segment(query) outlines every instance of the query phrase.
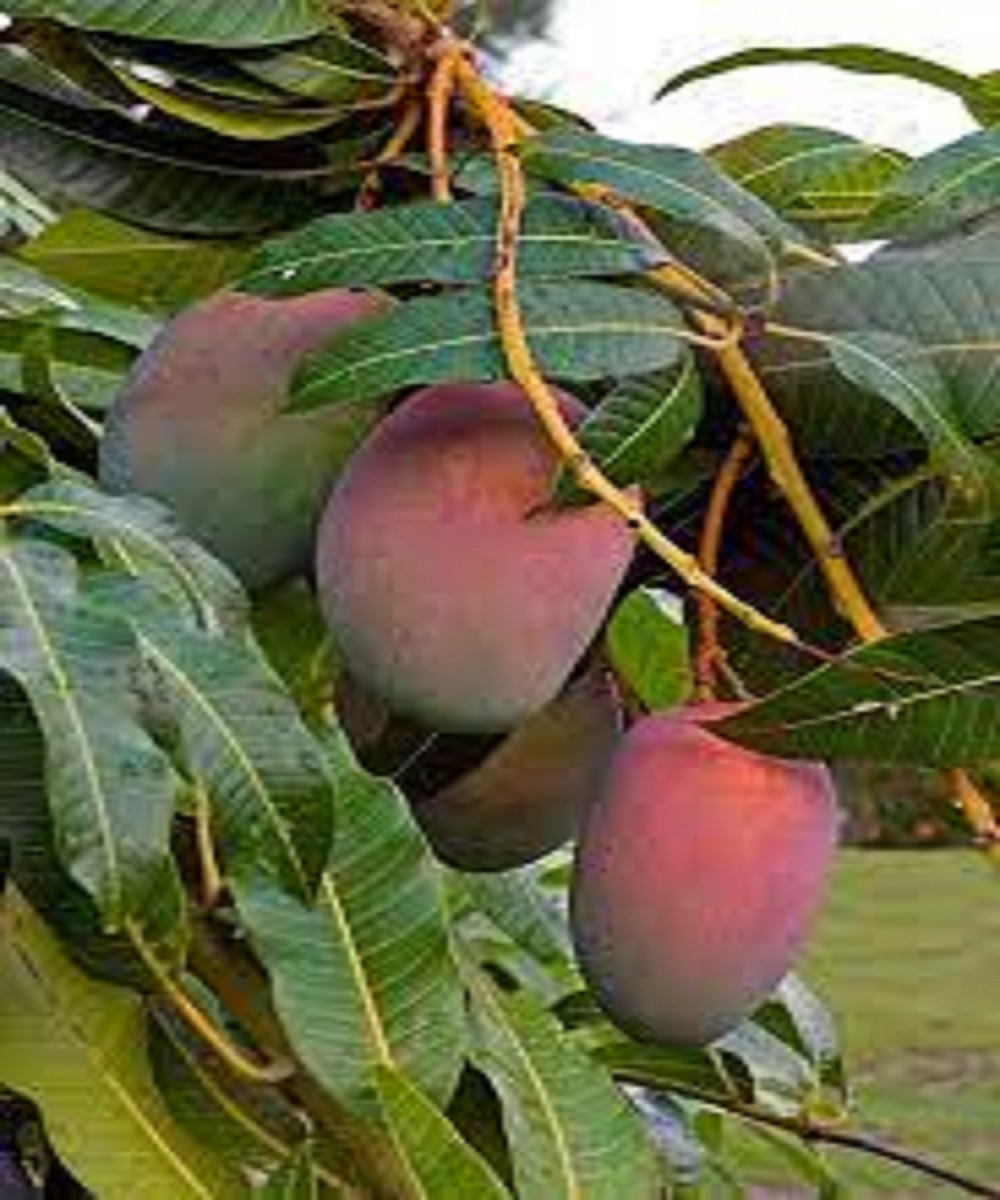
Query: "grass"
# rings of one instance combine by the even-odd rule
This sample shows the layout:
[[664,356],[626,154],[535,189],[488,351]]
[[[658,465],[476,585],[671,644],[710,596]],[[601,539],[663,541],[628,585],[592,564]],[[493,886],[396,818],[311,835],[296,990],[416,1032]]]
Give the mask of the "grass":
[[[855,1127],[882,1141],[905,1147],[1000,1189],[1000,880],[971,853],[944,851],[854,851],[843,854],[825,915],[802,972],[836,1014],[855,1092]],[[913,1173],[858,1154],[830,1150],[829,1157],[855,1197],[884,1197],[889,1200],[959,1197],[962,1193]],[[752,1140],[741,1137],[736,1152],[753,1179],[776,1185],[781,1175]],[[797,1193],[768,1188],[758,1191],[760,1196],[786,1197]]]

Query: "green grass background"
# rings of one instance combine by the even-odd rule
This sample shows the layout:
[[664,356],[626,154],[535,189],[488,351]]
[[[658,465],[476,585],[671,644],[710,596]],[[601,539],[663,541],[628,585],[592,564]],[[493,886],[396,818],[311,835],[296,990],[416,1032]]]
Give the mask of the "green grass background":
[[[972,853],[957,851],[855,851],[843,853],[825,914],[801,969],[836,1015],[855,1093],[855,1125],[882,1140],[906,1147],[1000,1188],[1000,876]],[[926,1198],[963,1195],[950,1187],[854,1153],[828,1151],[852,1197]],[[763,1185],[753,1193],[762,1199],[813,1194],[778,1185],[786,1176],[750,1137],[737,1135],[733,1148],[742,1169]]]

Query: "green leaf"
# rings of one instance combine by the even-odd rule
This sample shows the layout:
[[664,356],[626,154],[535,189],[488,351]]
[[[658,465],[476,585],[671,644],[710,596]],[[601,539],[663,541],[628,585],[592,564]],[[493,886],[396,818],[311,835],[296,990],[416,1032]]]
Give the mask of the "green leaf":
[[1000,618],[990,617],[890,636],[850,652],[711,727],[714,732],[780,757],[841,758],[944,767],[973,766],[1000,757]]
[[74,966],[52,934],[14,891],[9,889],[0,907],[0,1081],[34,1099],[44,1114],[46,1129],[58,1153],[87,1189],[104,1200],[211,1200],[249,1200],[249,1188],[187,1134],[172,1119],[152,1079],[146,1058],[145,1019],[141,998],[133,992],[93,980]]
[[[618,485],[636,484],[653,486],[663,477],[664,469],[677,458],[692,438],[702,414],[702,381],[693,356],[685,352],[679,365],[672,370],[626,380],[599,402],[576,431],[579,442],[603,473]],[[557,486],[557,496],[573,496],[580,492],[566,474]]]
[[872,237],[927,237],[942,233],[995,211],[1000,190],[1000,129],[992,128],[970,134],[919,159],[898,175],[885,191],[863,232]]
[[[59,406],[64,404],[75,410],[103,410],[111,403],[131,367],[135,355],[131,349],[107,338],[55,327],[43,320],[0,319],[0,389]],[[31,366],[40,362],[45,368],[44,386]]]
[[169,509],[155,500],[140,496],[114,497],[78,481],[58,480],[24,492],[3,510],[8,517],[23,518],[73,536],[88,538],[113,548],[119,560],[134,574],[150,580],[155,586],[177,592],[188,601],[192,618],[207,629],[221,629],[236,632],[246,627],[249,603],[238,582],[229,569],[181,531]]
[[218,144],[135,127],[117,118],[83,113],[5,85],[0,85],[0,153],[8,170],[19,181],[59,207],[95,208],[136,224],[167,232],[203,236],[231,236],[280,227],[313,215],[321,206],[320,190],[335,188],[339,180],[350,179],[357,166],[328,161],[311,148],[269,156],[267,147],[253,146],[252,156]]
[[[49,809],[44,738],[26,696],[11,680],[0,674],[0,837],[7,845],[10,858],[9,875],[35,910],[54,930],[75,960],[92,974],[136,987],[148,987],[148,973],[125,934],[113,936],[103,932],[100,914],[90,896],[70,878],[58,859],[52,817]],[[187,955],[187,931],[181,893],[174,889],[174,904],[159,903],[146,909],[142,935],[155,950],[158,960],[169,968],[180,969]]]
[[[339,401],[360,402],[411,385],[452,380],[484,381],[506,378],[509,373],[499,342],[491,296],[479,289],[408,301],[387,314],[362,322],[331,341],[328,349],[308,359],[294,380],[291,410],[307,410]],[[645,373],[676,364],[684,347],[676,336],[684,322],[672,303],[655,293],[594,282],[560,283],[523,283],[519,292],[530,344],[544,373],[556,379],[580,380]]]
[[178,908],[178,885],[169,852],[176,783],[170,764],[138,722],[133,679],[137,664],[135,641],[126,623],[86,605],[79,596],[76,565],[69,555],[46,542],[8,538],[0,543],[0,667],[16,678],[30,698],[46,740],[49,795],[60,857],[70,875],[96,900],[108,930],[120,928],[127,917],[145,923],[147,910]]
[[[881,331],[909,339],[939,372],[946,385],[957,425],[968,438],[984,436],[1000,430],[1000,403],[995,385],[996,346],[1000,341],[1000,246],[981,247],[976,255],[906,254],[881,256],[861,265],[820,272],[800,272],[789,279],[773,318],[784,325],[830,333],[853,334],[860,330]],[[881,400],[867,395],[840,375],[822,346],[806,340],[770,340],[756,351],[767,386],[793,426],[796,437],[812,453],[869,457],[895,452],[915,444],[914,429]]]
[[689,639],[683,616],[683,606],[676,596],[656,588],[640,587],[628,594],[615,609],[606,631],[606,643],[609,660],[620,681],[648,709],[653,711],[673,708],[684,702],[691,690],[690,652]]
[[51,19],[82,28],[120,33],[133,37],[231,47],[254,46],[292,41],[319,32],[330,20],[325,6],[317,0],[245,0],[237,5],[192,5],[184,0],[5,0],[5,11],[10,17]]
[[473,1060],[492,1081],[503,1103],[505,1128],[512,1153],[518,1200],[619,1200],[623,1197],[647,1200],[658,1194],[656,1163],[641,1121],[602,1069],[573,1045],[558,1023],[527,992],[503,993],[481,972],[470,970],[468,977],[475,1034]]
[[[293,295],[330,286],[390,284],[408,282],[474,283],[491,279],[495,270],[499,203],[491,197],[447,203],[421,202],[366,212],[331,214],[265,246],[254,259],[240,287],[270,295]],[[662,260],[663,251],[629,236],[621,221],[611,210],[569,197],[539,194],[528,200],[518,244],[518,266],[520,277],[591,275],[637,273]]]
[[370,47],[337,28],[330,28],[319,36],[297,45],[270,51],[235,55],[229,60],[251,76],[294,95],[330,105],[349,106],[384,96],[396,81],[396,71],[390,62]]
[[234,879],[233,892],[240,915],[271,980],[275,1006],[297,1055],[330,1093],[356,1112],[377,1113],[372,1071],[378,1065],[398,1067],[435,1100],[446,1100],[456,1080],[464,1050],[461,986],[450,953],[444,908],[437,871],[400,795],[389,781],[370,776],[357,765],[343,739],[330,746],[336,789],[336,828],[333,852],[313,905],[305,905],[260,877]]
[[529,866],[502,872],[490,873],[471,873],[449,872],[448,877],[458,898],[471,903],[476,910],[487,917],[519,946],[543,963],[558,967],[572,962],[572,950],[566,917],[553,895],[545,890],[539,880],[537,867]]
[[138,603],[128,609],[129,592],[122,589],[116,597],[123,616],[132,621],[143,658],[155,675],[157,716],[173,742],[187,777],[207,798],[221,864],[228,880],[259,878],[305,902],[313,893],[327,858],[332,835],[331,778],[319,745],[304,725],[294,703],[257,650],[245,641],[205,635],[167,616],[152,615],[143,591],[137,588]]
[[677,74],[665,83],[655,95],[659,99],[690,84],[746,67],[797,64],[812,64],[865,74],[893,75],[943,89],[964,99],[979,95],[979,85],[975,78],[937,62],[923,57],[870,45],[845,43],[808,47],[753,47],[707,61]]
[[911,421],[926,439],[932,462],[972,496],[1000,495],[1000,485],[994,463],[963,434],[949,394],[934,364],[921,355],[920,348],[898,335],[883,333],[832,334],[828,344],[833,363],[845,376],[865,390],[884,399]]
[[855,225],[868,215],[885,189],[907,164],[908,157],[899,151],[866,142],[833,130],[800,125],[784,124],[762,127],[713,148],[709,157],[742,187],[756,195],[787,220],[841,239],[853,235]]
[[236,1169],[272,1170],[292,1157],[304,1133],[302,1120],[271,1086],[253,1085],[236,1079],[163,1005],[155,1006],[149,1034],[149,1053],[156,1084],[175,1119],[214,1154]]
[[592,184],[607,187],[616,194],[670,218],[717,233],[746,248],[765,261],[769,256],[767,240],[781,240],[787,230],[769,208],[726,176],[711,160],[690,150],[671,146],[630,144],[583,131],[562,128],[524,142],[522,151],[527,170],[564,185]]
[[93,211],[77,210],[66,214],[18,250],[20,257],[38,267],[47,277],[83,288],[91,292],[145,308],[175,310],[222,287],[239,273],[247,257],[247,249],[237,244],[167,237],[146,231],[136,230]]
[[260,103],[248,104],[207,96],[172,79],[169,85],[160,84],[161,72],[139,61],[131,61],[119,56],[109,56],[107,60],[117,79],[136,97],[175,119],[229,138],[258,142],[278,140],[310,133],[330,125],[341,115],[338,110],[327,108],[291,108]]
[[455,1128],[433,1103],[400,1072],[384,1065],[375,1069],[379,1099],[392,1135],[406,1163],[415,1186],[414,1195],[422,1200],[510,1200],[510,1194],[484,1159],[460,1136]]

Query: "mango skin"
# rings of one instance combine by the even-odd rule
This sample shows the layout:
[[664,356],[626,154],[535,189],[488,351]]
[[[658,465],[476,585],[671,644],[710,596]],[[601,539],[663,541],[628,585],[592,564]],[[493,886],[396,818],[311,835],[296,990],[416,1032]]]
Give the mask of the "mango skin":
[[478,766],[432,796],[413,801],[412,810],[439,859],[459,870],[484,872],[508,870],[537,860],[574,836],[588,807],[597,798],[602,778],[620,741],[623,723],[619,699],[612,680],[604,670],[595,669],[572,682],[562,694],[508,735]]
[[571,890],[571,920],[579,963],[597,998],[614,1021],[638,1037],[673,1046],[702,1046],[725,1034],[763,1002],[788,971],[819,907],[838,836],[839,809],[829,773],[821,764],[772,759],[722,740],[698,721],[723,715],[720,705],[644,717],[629,730],[607,776],[601,799],[591,808],[578,846]]
[[175,316],[140,357],[108,415],[99,455],[99,480],[112,492],[140,492],[170,504],[183,528],[229,565],[249,588],[259,588],[309,567],[315,529],[334,476],[381,413],[379,406],[342,407],[301,415],[280,414],[294,370],[305,355],[321,348],[342,326],[384,310],[388,299],[374,294],[333,289],[278,301],[224,290]]
[[[460,384],[437,385],[414,394],[384,420],[352,459],[331,495],[317,541],[317,585],[326,615],[349,670],[397,712],[442,731],[499,732],[516,726],[555,697],[601,624],[632,555],[633,535],[622,520],[603,506],[557,510],[545,509],[558,463],[521,390],[512,384]],[[566,395],[561,400],[567,419],[577,421],[585,409]]]

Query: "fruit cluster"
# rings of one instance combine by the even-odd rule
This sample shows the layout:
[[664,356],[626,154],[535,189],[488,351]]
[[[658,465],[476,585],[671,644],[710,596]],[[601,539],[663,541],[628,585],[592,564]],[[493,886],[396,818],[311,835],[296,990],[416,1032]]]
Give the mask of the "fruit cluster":
[[[573,930],[581,966],[609,1015],[638,1035],[672,1044],[702,1044],[724,1033],[764,999],[790,965],[818,905],[837,834],[837,807],[827,772],[817,764],[776,761],[733,745],[710,731],[717,705],[639,717],[627,730],[613,682],[600,666],[577,671],[604,620],[632,557],[632,532],[601,505],[555,509],[548,501],[559,464],[519,389],[510,383],[435,385],[406,398],[394,409],[335,407],[304,416],[281,413],[288,382],[299,361],[344,325],[374,314],[392,301],[374,294],[336,289],[282,301],[221,292],[175,318],[142,357],[108,418],[101,454],[101,479],[111,490],[144,492],[169,503],[189,532],[218,554],[254,589],[308,570],[349,675],[396,714],[442,734],[493,736],[475,767],[413,801],[415,814],[441,858],[465,870],[502,870],[533,860],[574,836],[578,842],[571,898]],[[572,426],[586,410],[563,393],[562,414]]]

